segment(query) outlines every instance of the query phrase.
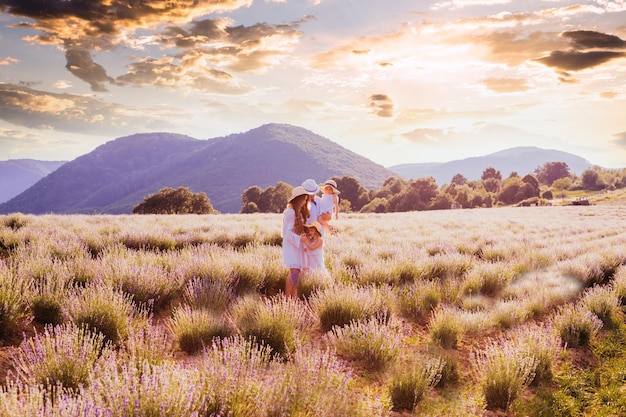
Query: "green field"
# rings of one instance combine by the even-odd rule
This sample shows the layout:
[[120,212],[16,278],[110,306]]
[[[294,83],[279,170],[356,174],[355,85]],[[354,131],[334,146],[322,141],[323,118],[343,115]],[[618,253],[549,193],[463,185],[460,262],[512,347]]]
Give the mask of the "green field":
[[377,214],[344,214],[334,224],[340,233],[326,238],[325,253],[329,276],[310,274],[302,276],[299,300],[286,299],[282,293],[287,273],[281,263],[281,214],[181,216],[27,215],[0,216],[0,416],[230,416],[253,417],[304,416],[609,416],[626,415],[626,342],[623,307],[626,299],[626,209],[622,203],[585,206],[518,207]]

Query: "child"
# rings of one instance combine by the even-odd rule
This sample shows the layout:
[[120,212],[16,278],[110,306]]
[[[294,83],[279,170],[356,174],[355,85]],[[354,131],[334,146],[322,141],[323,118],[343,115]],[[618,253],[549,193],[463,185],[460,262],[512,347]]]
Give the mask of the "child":
[[315,221],[305,225],[305,233],[301,235],[301,242],[304,244],[305,248],[306,269],[312,271],[322,271],[326,272],[326,268],[324,262],[324,257],[322,233],[322,226],[319,222]]
[[335,181],[329,178],[321,187],[323,192],[322,199],[322,204],[326,207],[330,208],[331,216],[334,212],[335,220],[339,219],[338,218],[339,208],[339,199],[338,195],[341,192],[337,189],[337,185]]
[[[325,213],[329,213],[332,220],[333,212],[335,215],[335,220],[339,220],[339,196],[340,192],[337,188],[337,183],[333,180],[327,180],[321,187],[323,192],[322,197],[322,206],[321,211]],[[325,223],[324,227],[329,230],[332,235],[337,235],[337,229],[330,225],[331,224]]]

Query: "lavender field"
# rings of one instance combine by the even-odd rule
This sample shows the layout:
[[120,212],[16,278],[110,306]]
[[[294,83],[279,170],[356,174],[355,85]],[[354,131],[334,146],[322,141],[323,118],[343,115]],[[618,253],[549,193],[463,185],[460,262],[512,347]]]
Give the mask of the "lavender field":
[[624,324],[622,307],[626,301],[626,207],[619,205],[476,209],[384,214],[344,214],[334,224],[340,232],[324,242],[328,275],[304,274],[298,300],[283,296],[286,274],[281,261],[281,214],[182,216],[121,215],[0,215],[0,416],[214,416],[269,417],[292,416],[481,416],[496,412],[522,416],[548,393],[564,415],[591,415],[589,410],[604,410],[608,416],[626,412],[625,400],[612,400],[610,408],[595,397],[583,405],[559,397],[565,376],[592,369],[596,347],[608,337],[621,337]]

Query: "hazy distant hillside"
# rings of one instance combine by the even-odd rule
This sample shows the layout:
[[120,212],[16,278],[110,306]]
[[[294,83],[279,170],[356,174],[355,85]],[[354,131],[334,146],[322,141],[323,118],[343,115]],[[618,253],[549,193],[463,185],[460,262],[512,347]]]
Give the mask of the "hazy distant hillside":
[[25,213],[130,213],[133,205],[142,201],[145,196],[165,187],[187,186],[194,192],[206,192],[215,208],[224,213],[238,212],[241,207],[241,193],[253,184],[264,188],[282,181],[298,186],[305,178],[315,178],[319,183],[332,176],[352,175],[368,188],[377,188],[388,178],[395,175],[392,171],[348,150],[333,142],[308,130],[290,125],[268,124],[244,133],[206,140],[200,140],[181,135],[164,133],[140,134],[116,139],[101,146],[92,152],[69,162],[12,200],[0,205],[0,214],[18,211]]
[[516,147],[479,157],[474,157],[442,163],[426,163],[406,164],[389,167],[392,171],[404,178],[413,179],[433,176],[439,186],[451,181],[452,177],[457,174],[462,174],[469,180],[479,180],[484,170],[489,167],[499,170],[504,178],[508,177],[511,172],[516,172],[520,175],[533,174],[536,169],[548,162],[566,162],[572,173],[579,175],[586,169],[592,166],[590,162],[576,155],[556,150],[548,150],[535,147]]
[[43,161],[28,159],[16,159],[14,160],[0,161],[0,203],[7,201],[29,188],[42,178],[54,171],[67,161]]

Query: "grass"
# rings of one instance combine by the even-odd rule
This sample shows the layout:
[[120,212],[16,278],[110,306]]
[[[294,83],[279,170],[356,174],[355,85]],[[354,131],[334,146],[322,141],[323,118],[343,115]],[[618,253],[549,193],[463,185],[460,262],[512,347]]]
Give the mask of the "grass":
[[159,216],[41,215],[0,216],[0,415],[115,415],[350,416],[438,415],[481,416],[488,410],[505,410],[508,416],[622,415],[626,410],[622,394],[626,367],[624,316],[626,293],[626,231],[616,226],[626,219],[624,205],[594,205],[587,207],[560,206],[379,214],[345,214],[339,221],[340,235],[325,240],[327,275],[303,274],[300,299],[286,299],[282,294],[287,274],[280,260],[280,215]]

